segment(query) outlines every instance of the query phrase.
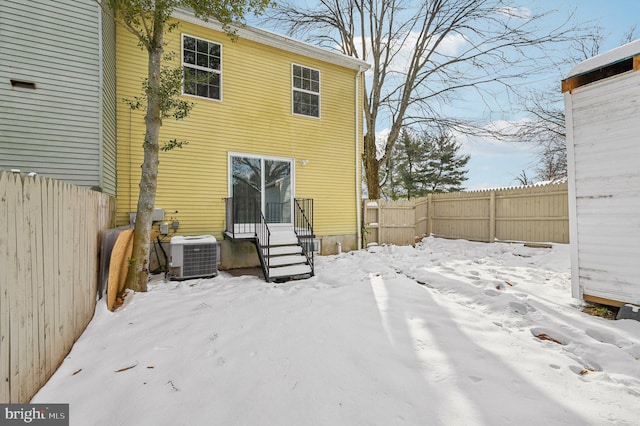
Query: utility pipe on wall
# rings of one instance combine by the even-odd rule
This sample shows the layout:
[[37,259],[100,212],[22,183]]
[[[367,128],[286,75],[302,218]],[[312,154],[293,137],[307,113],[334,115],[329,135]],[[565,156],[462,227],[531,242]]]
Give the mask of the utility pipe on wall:
[[362,247],[361,222],[361,206],[362,202],[361,197],[361,172],[359,168],[361,161],[359,154],[359,114],[358,112],[361,106],[359,103],[359,80],[361,75],[369,67],[360,66],[355,77],[355,176],[356,204],[357,226],[357,248],[359,251]]

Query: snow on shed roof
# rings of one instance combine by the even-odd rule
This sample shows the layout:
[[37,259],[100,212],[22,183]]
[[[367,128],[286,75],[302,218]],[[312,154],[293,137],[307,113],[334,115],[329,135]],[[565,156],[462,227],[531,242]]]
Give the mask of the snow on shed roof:
[[640,54],[640,39],[639,39],[593,57],[582,62],[577,65],[571,70],[567,76],[569,78],[590,72],[591,71],[605,66]]

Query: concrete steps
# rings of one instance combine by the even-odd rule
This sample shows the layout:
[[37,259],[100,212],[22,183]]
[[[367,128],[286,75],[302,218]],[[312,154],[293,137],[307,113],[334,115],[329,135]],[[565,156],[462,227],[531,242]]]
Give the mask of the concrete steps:
[[268,247],[262,246],[262,250],[265,261],[269,266],[269,279],[272,280],[276,279],[281,280],[286,279],[299,278],[313,275],[313,270],[306,257],[303,253],[302,248],[299,244],[297,236],[293,230],[278,230],[272,229]]
[[299,276],[310,275],[312,272],[311,266],[307,264],[302,264],[300,265],[294,265],[274,268],[270,268],[270,272],[269,275],[270,279],[294,278]]

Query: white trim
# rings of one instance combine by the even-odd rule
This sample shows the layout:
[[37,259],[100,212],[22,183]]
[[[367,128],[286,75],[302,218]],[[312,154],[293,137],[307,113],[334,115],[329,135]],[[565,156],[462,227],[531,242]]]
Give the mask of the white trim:
[[[206,39],[183,32],[180,36],[181,46],[180,52],[182,68],[187,67],[193,69],[214,73],[219,75],[219,99],[206,97],[185,93],[184,88],[185,86],[184,77],[182,78],[181,89],[181,95],[184,96],[192,97],[211,101],[222,102],[223,96],[223,44],[218,42]],[[184,61],[184,36],[209,43],[218,45],[220,49],[220,70],[216,70],[211,68],[199,66],[195,64],[186,64]],[[197,45],[196,47],[196,53],[197,51]]]
[[[367,63],[359,59],[350,57],[340,53],[334,52],[275,33],[268,31],[244,25],[235,27],[238,37],[282,50],[312,58],[325,62],[356,70],[362,67],[370,68]],[[222,25],[218,22],[212,19],[206,22],[196,17],[192,11],[184,9],[178,9],[172,13],[172,17],[178,19],[220,32],[224,32]]]
[[583,289],[580,284],[579,269],[579,247],[578,234],[577,211],[577,199],[575,167],[575,157],[573,123],[572,96],[570,92],[564,93],[565,109],[565,117],[567,157],[568,189],[569,225],[570,256],[571,278],[571,295],[575,298],[582,299],[583,295]]
[[[233,197],[233,176],[232,157],[242,157],[259,159],[261,162],[261,169],[264,170],[264,161],[273,161],[288,162],[290,165],[290,194],[291,202],[290,211],[291,223],[269,223],[269,226],[284,226],[291,227],[293,224],[295,189],[295,185],[296,163],[295,158],[291,158],[254,154],[250,154],[238,152],[228,152],[228,169],[227,173],[228,177],[228,197]],[[264,210],[265,204],[265,190],[264,173],[261,173],[261,209]]]
[[[321,72],[320,70],[296,63],[291,63],[291,111],[292,115],[311,118],[320,119],[322,115],[321,110],[322,101],[321,94]],[[315,115],[303,114],[294,112],[294,93],[296,91],[309,94],[318,96],[318,114],[316,117]],[[316,92],[309,90],[294,87],[294,68],[296,66],[301,68],[310,70],[318,73],[318,91]]]

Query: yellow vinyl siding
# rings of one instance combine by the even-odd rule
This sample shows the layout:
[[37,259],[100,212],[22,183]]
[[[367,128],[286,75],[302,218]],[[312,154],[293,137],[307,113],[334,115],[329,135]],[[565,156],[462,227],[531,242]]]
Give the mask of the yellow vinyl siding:
[[[187,120],[179,121],[165,118],[161,132],[161,144],[172,138],[190,141],[184,148],[160,153],[160,161],[156,207],[164,208],[167,221],[173,217],[180,221],[179,235],[212,234],[220,238],[225,226],[224,198],[229,196],[228,153],[233,152],[295,159],[295,197],[315,199],[315,226],[317,235],[356,234],[355,113],[354,88],[356,71],[239,38],[235,43],[222,33],[182,21],[177,30],[165,37],[167,43],[166,52],[176,51],[175,64],[179,65],[182,33],[222,44],[222,101],[184,96],[196,105]],[[131,110],[121,101],[118,108],[118,224],[128,223],[129,211],[136,211],[144,129],[144,112]],[[142,78],[147,74],[146,56],[126,30],[118,27],[118,99],[140,96]],[[292,115],[291,68],[292,63],[319,70],[321,82],[321,118]],[[299,160],[307,160],[308,164],[302,166]]]

